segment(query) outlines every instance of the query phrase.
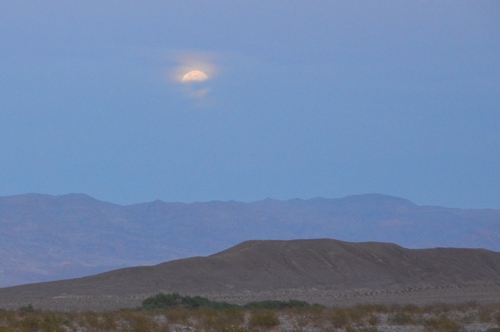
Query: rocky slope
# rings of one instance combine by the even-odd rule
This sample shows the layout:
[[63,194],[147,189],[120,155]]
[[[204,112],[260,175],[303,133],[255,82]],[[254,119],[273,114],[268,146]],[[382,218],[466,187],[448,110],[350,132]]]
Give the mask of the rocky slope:
[[484,302],[500,301],[500,253],[482,249],[458,249],[448,248],[426,249],[406,249],[394,244],[373,242],[353,243],[327,239],[312,240],[270,241],[249,241],[208,257],[196,257],[171,261],[154,266],[121,269],[84,278],[19,286],[0,289],[0,307],[13,308],[29,303],[45,308],[58,309],[70,308],[79,309],[111,309],[138,305],[145,297],[161,292],[176,292],[188,295],[202,295],[214,299],[240,303],[256,300],[273,299],[298,299],[330,305],[347,305],[359,302],[397,302],[420,303],[441,301],[454,302],[473,300]]

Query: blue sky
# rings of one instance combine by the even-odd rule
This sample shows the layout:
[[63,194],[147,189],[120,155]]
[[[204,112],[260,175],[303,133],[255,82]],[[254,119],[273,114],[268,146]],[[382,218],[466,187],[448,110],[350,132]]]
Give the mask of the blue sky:
[[[500,1],[169,1],[18,1],[2,1],[0,16],[0,192],[2,196],[33,192],[51,194],[82,193],[121,205],[156,200],[189,202],[216,200],[254,201],[269,197],[279,199],[346,196],[351,194],[380,193],[407,198],[419,204],[467,208],[500,208]],[[190,69],[206,70],[208,79],[202,82],[181,83],[179,75]]]

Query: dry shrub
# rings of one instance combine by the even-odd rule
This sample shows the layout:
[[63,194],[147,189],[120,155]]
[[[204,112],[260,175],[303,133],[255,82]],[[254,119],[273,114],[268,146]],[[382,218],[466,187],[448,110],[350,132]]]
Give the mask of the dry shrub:
[[86,311],[80,313],[66,314],[63,316],[58,316],[58,319],[61,325],[71,326],[73,321],[79,326],[80,326],[92,331],[94,330],[102,332],[107,331],[112,331],[116,330],[116,324],[117,316],[123,315],[123,313],[98,312]]
[[39,318],[33,317],[26,317],[26,318],[19,320],[16,325],[22,330],[20,331],[35,331],[39,329],[40,329],[41,324],[41,320]]
[[44,331],[63,332],[62,326],[60,321],[54,313],[50,312],[24,312],[15,319],[10,321],[9,327],[10,328],[5,327],[6,331],[22,331],[20,332],[29,331]]
[[482,307],[484,308],[480,308],[478,312],[480,322],[483,323],[490,323],[492,319],[493,309],[494,308],[488,307]]
[[156,326],[154,326],[154,324],[151,319],[147,316],[143,314],[136,314],[129,318],[128,322],[134,332],[148,332],[153,331]]
[[345,332],[357,332],[357,331],[354,327],[350,326],[348,326],[345,328]]
[[201,320],[201,325],[205,331],[211,331],[220,330],[224,324],[219,316],[219,312],[217,310],[213,309],[202,309],[198,311],[200,311],[200,315],[199,320]]
[[460,303],[455,305],[455,310],[465,313],[479,308],[480,306],[478,302],[476,301],[467,301],[469,302]]
[[325,321],[330,321],[331,311],[322,306],[313,305],[315,306],[303,307],[286,308],[279,311],[286,316],[295,318],[296,323],[298,327],[302,328],[307,326],[312,327],[321,327]]
[[61,322],[54,313],[50,312],[43,314],[43,317],[41,327],[42,331],[61,332],[65,331],[62,327],[62,323]]
[[369,325],[373,326],[377,325],[380,321],[379,317],[373,314],[369,317],[369,318],[367,322]]
[[460,330],[460,325],[456,322],[445,316],[441,316],[441,317],[437,319],[435,318],[428,319],[424,321],[424,324],[426,328],[426,331],[433,332],[459,332]]
[[473,311],[471,312],[469,312],[465,311],[461,317],[457,319],[463,324],[469,324],[474,323],[477,319],[478,313]]
[[416,324],[416,320],[414,318],[412,314],[404,312],[399,311],[389,316],[388,322],[391,324],[396,325],[414,325]]
[[356,307],[349,308],[347,309],[347,313],[350,321],[353,323],[358,324],[362,324],[363,318],[365,317],[366,313],[363,308],[359,306],[354,306]]
[[[378,317],[374,315],[377,313],[385,313],[389,311],[388,307],[384,305],[370,304],[364,304],[362,305],[360,304],[353,307],[346,309],[346,312],[348,316],[348,320],[352,323],[359,325],[363,325],[367,320],[370,325],[375,325],[378,321]],[[370,323],[371,320],[374,324]]]
[[438,304],[429,305],[424,307],[423,310],[424,312],[433,313],[437,315],[450,312],[450,311],[454,309],[452,307],[450,304],[442,303],[436,303]]
[[330,317],[330,321],[334,328],[342,328],[348,324],[349,322],[349,318],[345,309],[341,308],[335,308],[332,313]]
[[368,327],[363,327],[358,329],[358,332],[378,332],[378,329],[376,327],[372,326]]
[[280,322],[277,315],[274,311],[267,309],[264,309],[253,312],[251,317],[249,321],[249,325],[252,327],[256,327],[269,328],[277,326],[281,323]]
[[96,312],[88,311],[86,311],[82,313],[83,322],[81,322],[83,326],[88,327],[86,328],[96,329],[100,327],[98,317]]
[[226,324],[233,326],[238,326],[243,324],[244,322],[244,313],[240,310],[232,308],[228,308],[228,309],[223,310],[220,315]]
[[63,325],[68,326],[68,327],[72,325],[70,316],[65,314],[56,314],[55,317],[59,323]]
[[6,325],[8,326],[12,326],[12,325],[16,320],[16,313],[12,311],[0,311],[0,321]]
[[406,305],[401,309],[402,311],[411,315],[419,314],[422,312],[422,308],[415,305],[414,305],[408,304],[410,305]]
[[172,309],[167,311],[166,311],[165,315],[167,318],[168,322],[181,324],[185,324],[188,322],[189,314],[188,310],[184,309]]

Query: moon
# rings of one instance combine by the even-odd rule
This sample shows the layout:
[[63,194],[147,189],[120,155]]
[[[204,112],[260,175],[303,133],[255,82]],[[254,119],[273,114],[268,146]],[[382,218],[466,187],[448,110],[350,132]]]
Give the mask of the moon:
[[192,70],[187,73],[182,77],[181,82],[183,83],[202,82],[208,79],[208,76],[203,72],[199,70]]

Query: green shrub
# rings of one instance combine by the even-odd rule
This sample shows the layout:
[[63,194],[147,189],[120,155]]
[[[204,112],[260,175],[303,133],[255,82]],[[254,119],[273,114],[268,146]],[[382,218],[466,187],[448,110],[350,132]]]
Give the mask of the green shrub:
[[184,308],[189,309],[208,308],[212,308],[217,310],[221,310],[236,306],[223,302],[210,301],[209,299],[197,296],[193,297],[187,296],[182,296],[177,293],[173,293],[169,294],[160,293],[146,299],[142,302],[142,306],[138,309],[151,310],[166,310],[174,308]]
[[182,306],[183,302],[183,297],[176,293],[168,294],[160,293],[154,296],[145,299],[142,303],[142,309],[149,310],[165,310],[173,308]]
[[32,304],[28,304],[27,306],[23,306],[19,308],[19,311],[26,312],[34,312],[34,308],[33,308]]

